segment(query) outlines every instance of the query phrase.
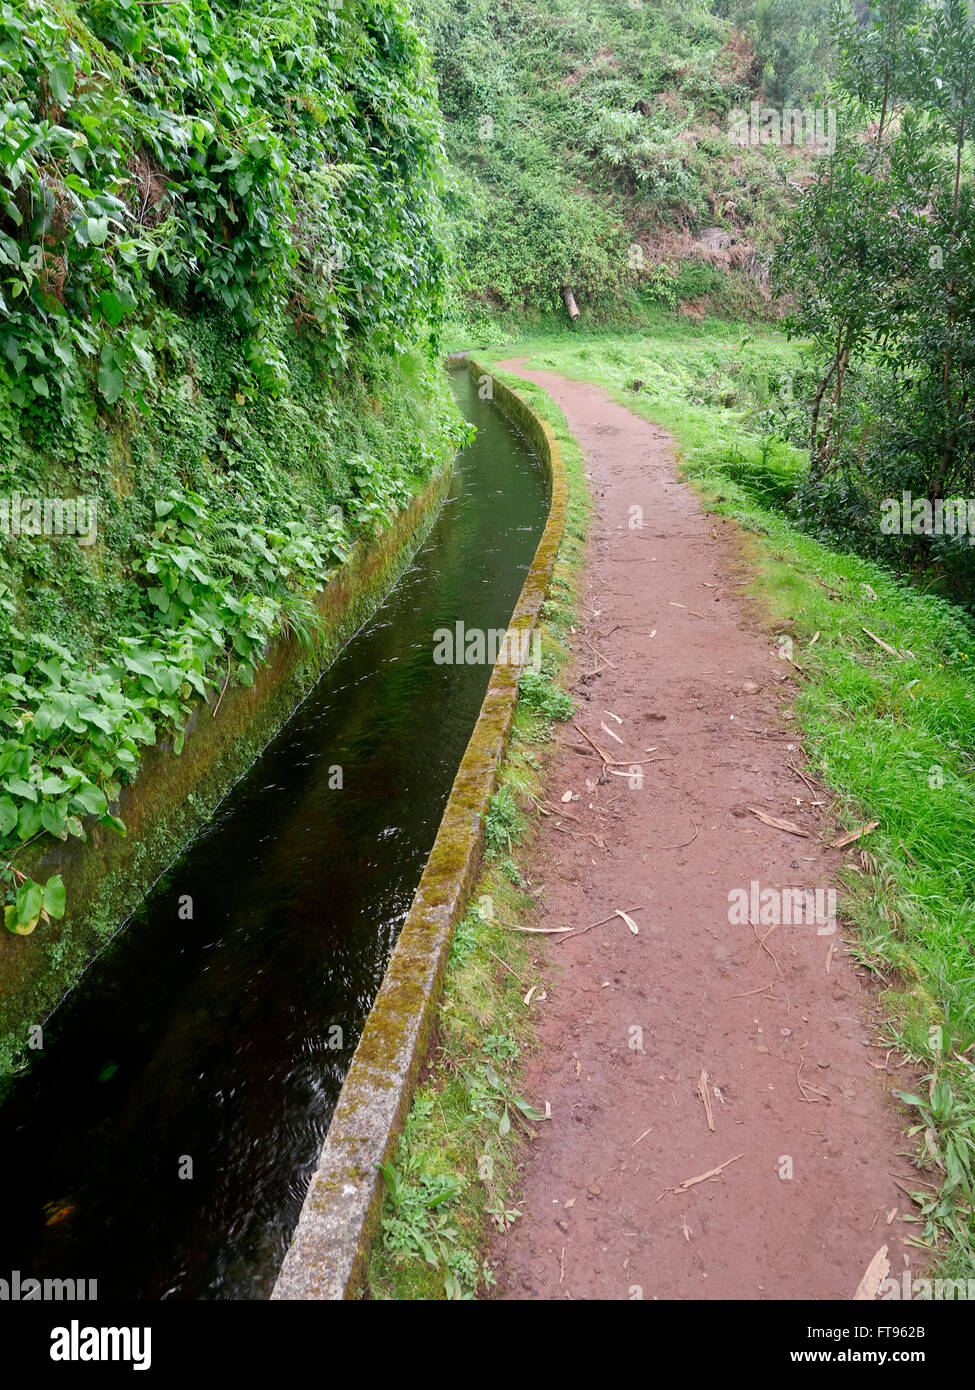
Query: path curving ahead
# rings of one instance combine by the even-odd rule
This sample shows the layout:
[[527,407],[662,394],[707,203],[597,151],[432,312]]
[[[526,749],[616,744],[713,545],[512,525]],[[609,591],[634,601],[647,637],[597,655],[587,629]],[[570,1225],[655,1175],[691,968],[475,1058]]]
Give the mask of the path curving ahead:
[[[526,868],[534,886],[541,884],[547,925],[582,927],[631,907],[638,936],[619,918],[571,939],[546,938],[543,973],[553,982],[537,1011],[541,1050],[528,1064],[522,1093],[552,1110],[522,1171],[522,1218],[492,1245],[501,1297],[584,1299],[850,1299],[882,1244],[898,1279],[906,1267],[909,1200],[894,1178],[916,1188],[899,1117],[886,1091],[913,1084],[898,1056],[876,1046],[878,1007],[837,933],[821,933],[818,926],[729,921],[729,895],[734,889],[826,888],[842,855],[821,845],[834,821],[790,763],[802,764],[787,712],[796,688],[772,643],[737,595],[744,571],[734,523],[707,516],[693,491],[678,479],[669,436],[612,402],[601,389],[524,368],[522,359],[498,364],[542,386],[560,406],[585,455],[595,507],[584,579],[574,681],[578,723],[611,758],[644,762],[642,790],[614,775],[599,785],[600,761],[571,723],[560,727],[551,770],[550,807],[570,790],[580,797],[543,821]],[[764,824],[749,807],[797,824],[806,838]],[[723,1164],[720,1174],[680,1191],[672,1189]],[[643,508],[643,530],[630,530],[631,507]],[[713,1129],[699,1087],[703,1070]]]

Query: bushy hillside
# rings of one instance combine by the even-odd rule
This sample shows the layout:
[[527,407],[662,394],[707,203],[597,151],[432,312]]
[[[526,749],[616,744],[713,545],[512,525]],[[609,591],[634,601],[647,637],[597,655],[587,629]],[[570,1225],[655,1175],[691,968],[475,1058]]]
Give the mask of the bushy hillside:
[[454,184],[450,199],[466,281],[455,314],[508,311],[531,316],[561,308],[566,285],[593,318],[638,314],[648,304],[701,303],[735,313],[764,308],[768,260],[797,180],[804,180],[815,159],[804,147],[738,147],[729,138],[729,114],[774,90],[790,90],[790,101],[806,106],[827,61],[823,2],[803,8],[784,0],[801,61],[790,62],[761,5],[724,5],[725,16],[685,5],[599,0],[582,7],[567,1],[424,0],[423,16],[437,72]]

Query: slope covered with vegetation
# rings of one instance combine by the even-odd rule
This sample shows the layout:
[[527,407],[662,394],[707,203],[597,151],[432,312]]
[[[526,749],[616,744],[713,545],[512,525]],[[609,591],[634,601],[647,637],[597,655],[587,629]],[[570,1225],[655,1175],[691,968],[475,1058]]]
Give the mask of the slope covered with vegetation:
[[799,181],[805,180],[817,157],[804,146],[744,147],[729,138],[735,116],[757,98],[808,108],[829,67],[830,53],[825,2],[776,4],[774,25],[767,6],[751,3],[704,7],[597,0],[583,8],[563,0],[491,4],[484,0],[423,0],[424,20],[438,77],[453,184],[449,200],[462,274],[452,316],[489,336],[491,315],[528,318],[562,310],[562,289],[569,286],[587,317],[606,320],[643,317],[647,309],[690,303],[733,313],[765,311],[768,261]]
[[[439,198],[441,152],[434,81],[407,7],[399,0],[183,2],[5,0],[0,7],[0,488],[9,510],[0,586],[0,849],[7,858],[40,835],[84,835],[83,818],[91,813],[122,829],[108,809],[160,729],[180,730],[191,701],[233,677],[248,683],[272,633],[285,626],[313,638],[313,598],[359,535],[368,535],[406,501],[457,442],[459,423],[433,364],[446,257]],[[30,931],[41,913],[63,912],[63,887],[24,879],[14,863],[6,872],[8,926]],[[37,535],[49,499],[84,503],[84,535]]]

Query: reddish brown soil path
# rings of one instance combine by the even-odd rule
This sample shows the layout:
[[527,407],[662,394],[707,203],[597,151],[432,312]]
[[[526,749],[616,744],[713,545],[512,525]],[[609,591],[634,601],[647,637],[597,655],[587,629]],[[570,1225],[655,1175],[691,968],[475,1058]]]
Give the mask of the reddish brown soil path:
[[[886,1092],[911,1080],[877,1045],[877,1005],[837,933],[821,935],[816,924],[768,926],[729,922],[729,893],[735,889],[827,886],[841,853],[821,847],[834,822],[790,765],[801,757],[787,715],[794,688],[772,642],[736,595],[744,571],[733,524],[707,516],[691,489],[678,480],[668,435],[615,404],[600,389],[502,363],[541,386],[558,402],[586,456],[595,509],[583,589],[575,680],[579,724],[611,758],[645,760],[643,790],[614,775],[599,783],[601,763],[571,724],[560,726],[548,801],[555,807],[566,790],[580,796],[543,822],[528,867],[550,926],[584,927],[620,909],[637,908],[638,936],[619,918],[573,939],[546,938],[539,950],[549,988],[537,1011],[541,1048],[527,1068],[523,1094],[552,1108],[522,1172],[521,1218],[492,1248],[501,1296],[517,1299],[850,1299],[873,1255],[886,1243],[894,1276],[904,1271],[907,1198],[893,1178],[914,1185],[900,1119]],[[764,824],[748,808],[791,821],[810,832],[804,839]],[[725,1163],[721,1174],[678,1193],[671,1189]],[[643,507],[643,531],[628,527],[632,506]],[[712,1131],[698,1087],[705,1070]]]

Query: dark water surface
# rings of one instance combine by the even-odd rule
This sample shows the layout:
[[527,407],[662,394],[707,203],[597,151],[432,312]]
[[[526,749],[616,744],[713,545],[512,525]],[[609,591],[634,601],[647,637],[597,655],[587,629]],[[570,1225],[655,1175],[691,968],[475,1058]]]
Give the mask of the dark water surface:
[[[505,628],[545,522],[548,486],[538,462],[492,406],[479,402],[465,372],[453,379],[464,414],[478,426],[478,441],[459,458],[449,497],[424,546],[383,607],[345,650],[46,1027],[44,1053],[0,1109],[0,1153],[5,1177],[0,1205],[0,1277],[97,1278],[99,1298],[263,1298],[269,1294],[291,1235],[344,1075],[422,871],[487,684],[488,667],[434,664],[432,633],[461,619],[468,628]],[[182,895],[192,897],[193,920],[179,920]]]

